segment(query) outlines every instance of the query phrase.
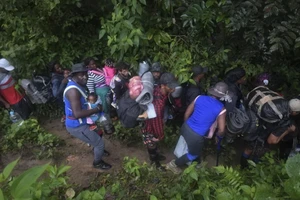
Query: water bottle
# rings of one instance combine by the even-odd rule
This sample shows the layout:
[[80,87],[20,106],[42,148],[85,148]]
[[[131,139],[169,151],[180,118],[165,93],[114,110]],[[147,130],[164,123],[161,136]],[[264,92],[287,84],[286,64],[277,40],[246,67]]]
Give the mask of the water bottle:
[[115,130],[111,120],[109,116],[105,113],[103,113],[100,117],[99,122],[100,120],[100,125],[103,127],[105,134],[112,135],[110,134],[114,133]]
[[18,126],[21,126],[22,125],[24,121],[18,113],[13,110],[11,110],[9,114],[10,116],[11,121],[16,124],[18,124]]

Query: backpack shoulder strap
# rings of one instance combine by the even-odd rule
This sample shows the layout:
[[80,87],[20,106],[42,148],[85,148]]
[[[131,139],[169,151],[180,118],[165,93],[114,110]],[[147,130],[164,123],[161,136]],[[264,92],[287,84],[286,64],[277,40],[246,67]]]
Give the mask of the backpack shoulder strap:
[[87,96],[85,92],[84,92],[78,87],[74,85],[70,85],[72,86],[69,86],[64,90],[63,97],[65,97],[66,92],[71,89],[74,88],[78,90],[85,99],[87,98]]

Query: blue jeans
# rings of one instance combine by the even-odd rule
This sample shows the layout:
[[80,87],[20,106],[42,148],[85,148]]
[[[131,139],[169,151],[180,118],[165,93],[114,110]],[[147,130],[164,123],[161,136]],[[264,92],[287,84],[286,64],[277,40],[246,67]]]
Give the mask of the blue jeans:
[[94,147],[94,163],[97,163],[101,161],[103,156],[104,148],[105,147],[103,139],[94,131],[92,131],[90,130],[88,125],[82,125],[80,126],[75,128],[67,127],[66,128],[69,133],[73,136],[81,140],[82,141],[87,143]]

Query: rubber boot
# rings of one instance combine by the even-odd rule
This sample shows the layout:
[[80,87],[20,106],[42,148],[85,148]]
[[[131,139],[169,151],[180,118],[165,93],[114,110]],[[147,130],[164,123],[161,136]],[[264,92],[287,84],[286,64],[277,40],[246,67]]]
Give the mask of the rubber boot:
[[244,153],[241,157],[240,163],[241,167],[241,169],[243,169],[248,168],[249,164],[248,165],[248,160],[250,156],[245,154]]
[[155,167],[160,171],[166,171],[164,167],[160,164],[159,160],[159,156],[157,152],[157,150],[155,147],[154,149],[148,148],[148,152],[151,163],[151,164],[155,164]]

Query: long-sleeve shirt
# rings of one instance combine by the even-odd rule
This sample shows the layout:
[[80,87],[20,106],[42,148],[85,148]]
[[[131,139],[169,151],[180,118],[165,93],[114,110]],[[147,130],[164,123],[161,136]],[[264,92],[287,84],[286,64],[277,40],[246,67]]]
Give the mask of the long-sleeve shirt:
[[60,88],[64,86],[60,86],[62,85],[62,80],[63,82],[64,76],[62,74],[52,73],[52,77],[51,81],[52,85],[52,92],[54,97],[58,98],[59,95],[62,94],[62,89]]
[[105,77],[103,73],[102,74],[100,70],[97,70],[100,72],[98,73],[97,74],[93,72],[95,70],[89,70],[88,72],[88,76],[87,87],[89,91],[89,93],[95,92],[95,87],[100,87],[101,85],[105,85]]

